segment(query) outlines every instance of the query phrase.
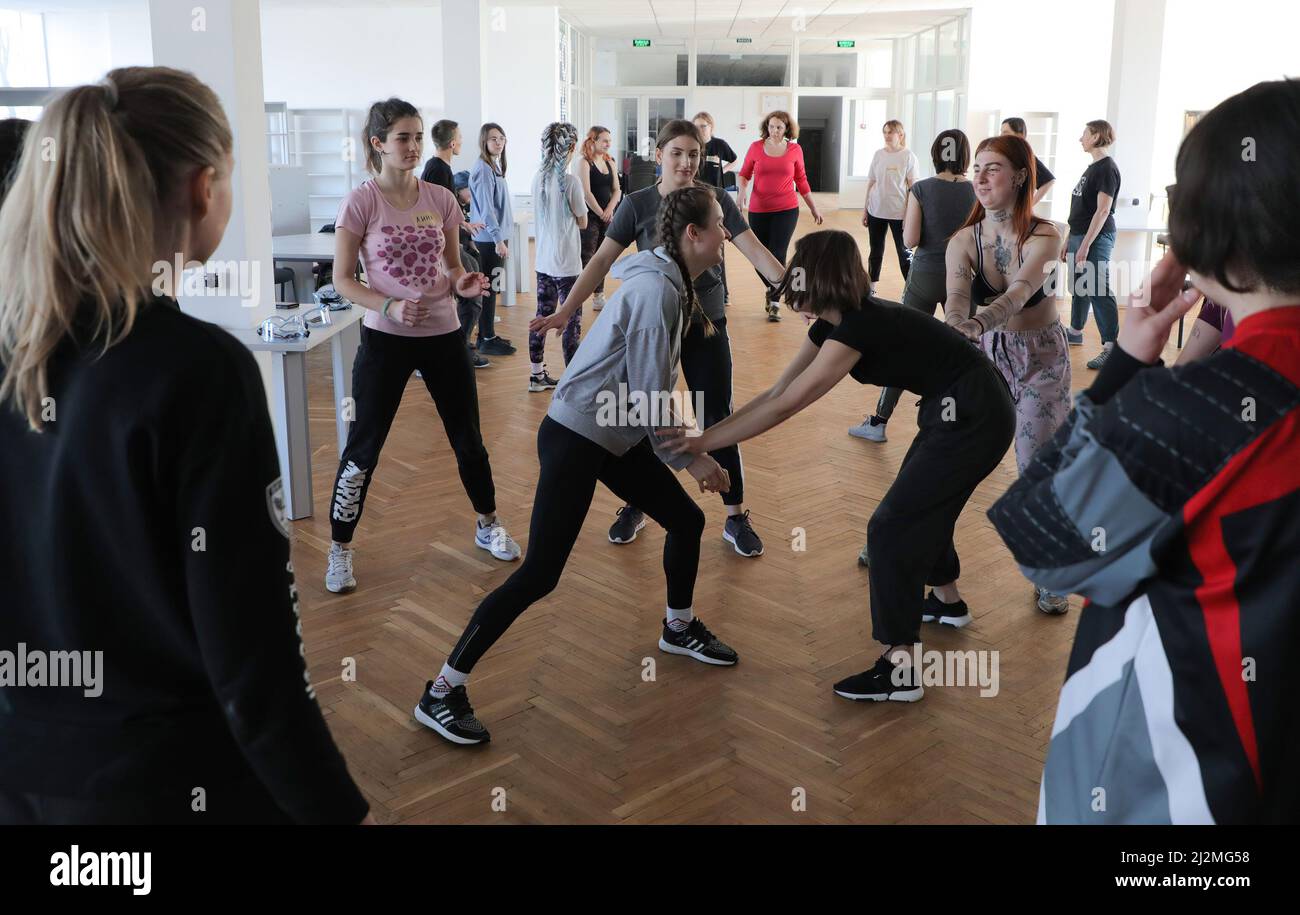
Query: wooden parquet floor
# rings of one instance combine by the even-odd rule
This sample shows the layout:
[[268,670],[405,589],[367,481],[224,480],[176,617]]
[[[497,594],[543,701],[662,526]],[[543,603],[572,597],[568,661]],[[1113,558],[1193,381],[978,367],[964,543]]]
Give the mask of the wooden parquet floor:
[[[296,524],[294,556],[310,670],[331,730],[381,823],[1026,823],[1034,820],[1042,765],[1079,608],[1060,618],[1044,615],[984,513],[1016,476],[1012,453],[978,490],[957,526],[962,590],[976,620],[963,630],[926,626],[927,648],[998,651],[1000,691],[987,699],[976,686],[930,688],[920,703],[853,703],[832,695],[831,683],[874,662],[866,571],[855,565],[868,518],[892,480],[915,430],[916,398],[902,398],[884,445],[855,440],[845,433],[873,408],[878,391],[846,380],[803,414],[743,447],[748,507],[767,548],[761,559],[742,559],[721,537],[724,513],[718,496],[695,493],[708,518],[695,606],[710,627],[742,654],[739,666],[723,670],[657,651],[663,607],[662,531],[652,524],[629,546],[612,546],[605,536],[619,502],[601,487],[558,590],[526,612],[477,666],[469,686],[477,713],[493,733],[490,745],[453,747],[410,717],[425,681],[436,674],[480,599],[515,569],[472,545],[474,518],[437,414],[420,380],[412,379],[376,473],[355,542],[358,591],[339,597],[323,588],[330,488],[337,464],[327,354],[317,353],[310,363],[315,516]],[[520,351],[477,373],[484,439],[491,455],[501,517],[525,550],[537,474],[536,431],[551,396],[527,392],[526,325],[536,301],[522,294],[497,327]],[[734,249],[728,252],[736,404],[742,404],[771,384],[806,331],[803,319],[764,320],[759,281]],[[1082,364],[1099,346],[1091,323],[1088,344],[1073,351],[1076,390],[1093,375]],[[830,210],[829,224],[852,231],[866,252],[866,234],[853,212]],[[902,282],[891,250],[879,292],[899,300]],[[564,364],[553,334],[546,345],[553,375]],[[796,527],[807,535],[804,552],[791,549]],[[345,658],[355,660],[355,679],[344,679]],[[798,232],[813,228],[804,210]]]

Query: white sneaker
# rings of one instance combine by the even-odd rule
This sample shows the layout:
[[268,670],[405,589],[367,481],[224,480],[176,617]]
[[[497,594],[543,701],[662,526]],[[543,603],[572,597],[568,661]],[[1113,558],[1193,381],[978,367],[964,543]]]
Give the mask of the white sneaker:
[[332,544],[328,557],[328,563],[325,584],[328,591],[335,593],[342,593],[351,591],[356,588],[356,583],[353,573],[353,559],[354,551],[350,549],[345,549],[336,544]]
[[503,561],[512,561],[518,559],[521,554],[521,549],[498,520],[495,520],[485,528],[480,524],[476,525],[475,543],[479,548],[487,550],[496,558]]
[[871,421],[872,417],[868,416],[864,419],[863,423],[848,430],[848,434],[854,437],[875,442],[886,442],[886,423],[880,423],[873,425]]
[[606,300],[603,293],[596,293],[593,299],[593,311],[599,311],[604,307]]

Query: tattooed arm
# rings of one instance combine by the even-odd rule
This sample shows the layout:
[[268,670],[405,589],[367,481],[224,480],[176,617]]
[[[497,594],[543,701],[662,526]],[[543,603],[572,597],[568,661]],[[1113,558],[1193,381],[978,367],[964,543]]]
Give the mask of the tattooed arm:
[[945,258],[946,272],[946,292],[944,308],[944,322],[950,326],[955,326],[968,320],[972,315],[971,287],[974,276],[974,263],[973,240],[971,233],[959,230],[950,239],[947,245]]

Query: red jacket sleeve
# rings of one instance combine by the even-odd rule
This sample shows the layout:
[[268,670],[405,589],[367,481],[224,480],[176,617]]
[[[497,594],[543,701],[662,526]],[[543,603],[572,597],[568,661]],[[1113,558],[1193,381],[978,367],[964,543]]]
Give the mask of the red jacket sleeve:
[[794,186],[800,195],[808,195],[811,191],[806,175],[803,152],[801,147],[796,144],[792,144],[797,153],[792,162]]
[[756,155],[756,147],[759,147],[761,140],[751,144],[746,154],[741,168],[738,174],[748,180],[752,179],[757,162]]

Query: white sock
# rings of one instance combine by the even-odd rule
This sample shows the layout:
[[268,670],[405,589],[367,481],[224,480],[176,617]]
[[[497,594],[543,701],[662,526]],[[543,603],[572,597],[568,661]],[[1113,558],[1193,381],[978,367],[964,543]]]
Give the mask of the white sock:
[[669,607],[666,610],[666,616],[668,628],[675,632],[680,632],[685,630],[694,619],[693,612],[693,608],[690,607],[680,610]]
[[541,375],[545,370],[545,364],[534,362],[530,363],[531,369],[531,373],[534,375]]
[[440,673],[430,688],[431,695],[438,698],[444,697],[453,689],[458,686],[463,686],[468,680],[468,674],[457,671],[445,663]]

